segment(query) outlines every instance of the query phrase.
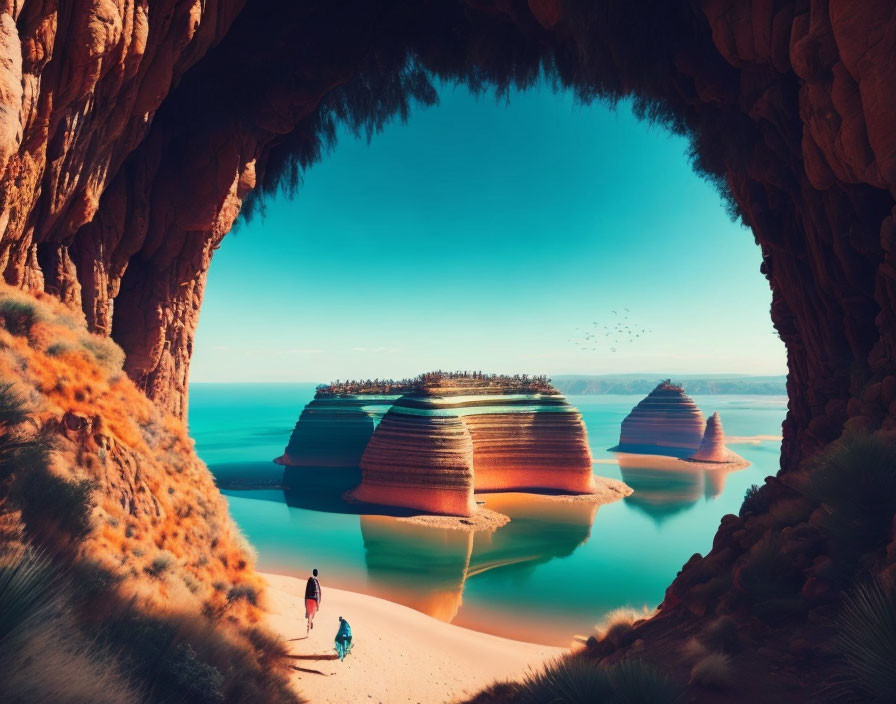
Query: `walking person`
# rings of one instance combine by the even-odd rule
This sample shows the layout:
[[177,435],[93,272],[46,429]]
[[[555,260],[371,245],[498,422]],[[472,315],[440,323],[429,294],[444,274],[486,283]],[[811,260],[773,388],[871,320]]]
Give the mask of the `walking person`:
[[335,638],[335,645],[340,662],[345,659],[343,658],[351,651],[352,643],[352,634],[350,625],[341,615],[339,618],[340,625]]
[[318,571],[315,567],[312,572],[312,576],[307,580],[305,595],[305,616],[307,620],[306,633],[310,632],[313,627],[314,617],[319,608],[321,600],[321,589],[318,577]]

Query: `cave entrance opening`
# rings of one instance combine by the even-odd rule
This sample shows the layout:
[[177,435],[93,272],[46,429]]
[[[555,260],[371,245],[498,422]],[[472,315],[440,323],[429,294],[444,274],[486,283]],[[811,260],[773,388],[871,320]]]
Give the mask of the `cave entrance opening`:
[[[687,142],[636,118],[631,103],[582,105],[543,82],[502,102],[442,84],[439,106],[416,111],[408,123],[392,122],[370,141],[343,129],[328,157],[308,170],[296,198],[282,194],[267,200],[265,217],[252,217],[224,241],[213,262],[194,351],[190,422],[200,455],[219,437],[209,423],[216,381],[259,381],[254,398],[236,390],[232,396],[233,414],[254,419],[249,429],[226,426],[233,452],[209,447],[212,471],[229,471],[228,462],[267,472],[317,383],[349,378],[402,378],[436,368],[550,375],[629,374],[653,381],[676,375],[760,374],[783,375],[784,351],[767,318],[772,296],[760,272],[760,250],[728,213],[714,186],[693,173],[686,158]],[[388,546],[365,537],[364,549],[329,567],[345,575],[344,587],[355,587],[373,573],[386,593],[399,573],[416,582],[416,589],[404,584],[408,605],[434,604],[458,623],[477,626],[476,611],[494,606],[496,578],[529,573],[509,610],[494,617],[510,635],[514,609],[526,609],[558,557],[566,557],[600,594],[573,589],[563,597],[571,612],[558,618],[574,632],[576,608],[594,618],[617,606],[660,603],[665,586],[693,552],[706,552],[721,515],[737,511],[747,487],[776,471],[778,439],[786,402],[779,395],[744,404],[742,399],[697,398],[704,410],[731,414],[728,433],[765,438],[751,456],[753,467],[738,474],[612,464],[621,420],[641,397],[620,375],[620,396],[572,396],[585,417],[597,474],[630,482],[637,494],[614,506],[562,516],[546,507],[496,501],[516,515],[495,548],[464,545],[462,565],[477,565],[451,574],[451,589],[428,575],[425,560],[410,566],[403,557],[432,547],[426,536],[409,529],[388,531]],[[232,495],[236,517],[255,544],[275,544],[267,517],[246,495]],[[329,514],[328,521],[356,520],[337,502],[288,493],[289,510],[313,524],[315,512]],[[623,586],[605,571],[626,564],[633,577]],[[625,534],[615,545],[588,537]],[[471,577],[476,580],[463,608],[460,600]],[[298,518],[282,534],[294,540]],[[539,638],[557,625],[540,624]],[[347,526],[337,541],[352,540]]]

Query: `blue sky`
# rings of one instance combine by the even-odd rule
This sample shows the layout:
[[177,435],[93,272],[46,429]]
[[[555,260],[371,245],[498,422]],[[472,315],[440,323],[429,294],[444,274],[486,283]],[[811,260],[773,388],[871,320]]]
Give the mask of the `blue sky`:
[[[769,321],[770,291],[759,271],[760,253],[749,230],[730,221],[715,190],[690,171],[684,141],[633,117],[628,106],[582,105],[544,85],[512,96],[508,103],[447,85],[436,108],[416,110],[407,124],[395,121],[369,143],[343,132],[333,152],[307,172],[298,196],[269,200],[266,213],[227,236],[213,260],[196,339],[192,381],[324,381],[334,378],[407,376],[432,368],[541,373],[785,373],[785,352]],[[624,316],[641,337],[604,333]],[[598,341],[585,344],[584,332],[598,322]]]

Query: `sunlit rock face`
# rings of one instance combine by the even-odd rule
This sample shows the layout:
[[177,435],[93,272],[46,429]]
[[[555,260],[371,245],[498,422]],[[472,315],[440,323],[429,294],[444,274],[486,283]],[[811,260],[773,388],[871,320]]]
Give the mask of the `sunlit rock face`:
[[580,413],[561,396],[540,394],[532,397],[484,399],[478,405],[468,404],[458,409],[473,439],[474,488],[481,491],[519,489],[552,489],[584,494],[594,490],[591,455],[587,440],[587,433]]
[[667,381],[661,383],[636,406],[622,422],[619,445],[612,449],[622,452],[661,454],[683,457],[691,454],[699,448],[704,434],[704,415],[681,387]]
[[727,464],[744,461],[740,457],[728,449],[725,444],[725,435],[719,414],[715,412],[707,420],[705,430],[698,451],[686,459],[693,461]]
[[384,417],[374,434],[361,460],[362,482],[354,495],[358,500],[457,515],[470,515],[475,507],[472,496],[474,491],[527,489],[549,489],[575,493],[593,492],[595,488],[586,431],[580,415],[559,393],[475,393],[468,389],[439,389],[438,394],[416,393],[403,396]]
[[353,492],[354,499],[362,502],[417,509],[442,514],[469,516],[476,510],[473,495],[473,445],[471,436],[464,422],[454,413],[442,413],[426,399],[411,394],[400,398],[384,417],[370,441],[361,459],[362,482]]

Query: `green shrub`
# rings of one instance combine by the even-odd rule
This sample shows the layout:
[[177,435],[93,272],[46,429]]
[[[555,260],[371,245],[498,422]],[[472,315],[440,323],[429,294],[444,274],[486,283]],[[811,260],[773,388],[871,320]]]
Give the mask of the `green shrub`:
[[519,693],[516,701],[520,704],[591,704],[604,701],[611,701],[613,696],[613,688],[606,668],[582,657],[570,657],[556,660],[550,663],[542,670],[526,677],[521,684]]
[[607,666],[583,657],[568,657],[552,661],[542,670],[529,676],[520,684],[512,701],[527,704],[599,704],[603,702],[617,704],[668,704],[677,700],[681,694],[674,683],[651,666],[639,660],[624,660],[614,665]]
[[70,604],[65,595],[71,581],[62,577],[46,559],[28,549],[21,549],[5,556],[0,564],[0,690],[4,702],[49,702],[71,704],[94,702],[101,704],[124,704],[142,700],[140,693],[130,686],[120,672],[114,659],[81,635],[73,618]]
[[70,481],[51,472],[47,466],[38,462],[41,456],[40,449],[34,448],[35,462],[30,468],[19,467],[13,492],[16,504],[20,508],[27,531],[35,538],[43,539],[53,534],[52,527],[56,527],[64,534],[75,540],[85,537],[92,529],[91,513],[94,507],[93,493],[94,483],[87,479]]
[[17,336],[27,336],[35,323],[42,321],[45,317],[37,302],[21,298],[9,297],[2,297],[0,301],[0,320],[10,333]]
[[794,595],[801,587],[803,579],[790,558],[782,552],[782,540],[778,533],[770,533],[755,543],[747,554],[742,564],[735,569],[735,582],[757,602],[761,602]]
[[28,418],[28,409],[26,401],[22,393],[18,391],[15,384],[10,382],[0,382],[0,425],[5,426],[7,429],[22,423]]
[[503,681],[495,681],[469,699],[464,701],[463,704],[505,704],[516,701],[519,693],[519,684],[515,682]]
[[95,360],[101,367],[109,373],[113,374],[122,370],[125,359],[125,355],[122,349],[111,339],[94,335],[86,335],[80,338],[80,342],[82,346]]
[[55,594],[57,583],[57,575],[46,558],[23,550],[19,550],[5,557],[0,564],[0,643],[18,632],[26,631],[36,622],[47,618],[54,605],[51,595]]
[[[171,615],[154,617],[138,611],[130,604],[106,610],[101,626],[92,629],[98,643],[118,654],[134,681],[145,682],[151,686],[149,702],[263,702],[272,701],[295,704],[301,701],[291,690],[288,681],[278,670],[283,666],[273,651],[264,657],[259,657],[255,648],[237,644],[208,620],[200,617]],[[250,642],[256,647],[257,634]]]
[[733,672],[731,666],[731,659],[728,655],[721,653],[710,653],[697,662],[692,669],[688,684],[717,689],[729,689],[733,684]]
[[224,677],[218,669],[200,660],[189,643],[179,643],[171,654],[170,661],[166,667],[167,671],[172,677],[174,682],[181,694],[183,700],[204,704],[224,701],[224,694],[223,689]]
[[74,345],[68,342],[56,342],[49,346],[46,351],[47,355],[51,357],[58,357],[76,348]]
[[818,456],[810,467],[805,482],[805,492],[825,509],[821,527],[835,542],[842,554],[864,554],[883,547],[892,537],[893,517],[896,512],[896,444],[874,435],[853,435],[829,446]]
[[849,671],[845,685],[863,701],[892,702],[896,687],[896,590],[891,586],[884,586],[875,580],[856,588],[846,595],[838,624],[838,643],[846,661]]
[[707,626],[702,633],[702,641],[709,649],[731,654],[736,653],[740,648],[740,640],[736,622],[729,616],[723,615],[718,618]]
[[246,584],[242,584],[238,585],[235,585],[228,590],[227,599],[230,602],[240,600],[245,600],[254,605],[258,605],[258,591],[254,586]]
[[21,475],[32,472],[42,473],[46,472],[53,446],[53,439],[46,433],[28,434],[15,429],[13,432],[0,436],[0,482],[14,475]]
[[740,509],[739,514],[741,518],[751,515],[759,515],[766,512],[769,508],[771,500],[767,498],[767,492],[764,488],[754,484],[746,490],[744,500]]
[[175,562],[175,557],[169,551],[160,551],[153,559],[150,564],[145,570],[150,576],[157,578],[167,571]]
[[613,701],[628,704],[662,704],[676,701],[681,693],[672,681],[653,667],[640,660],[634,659],[628,659],[620,662],[610,667],[608,671],[615,697]]

